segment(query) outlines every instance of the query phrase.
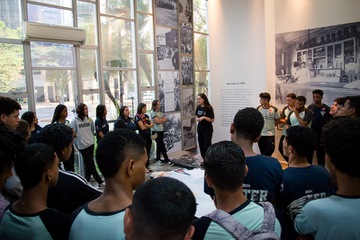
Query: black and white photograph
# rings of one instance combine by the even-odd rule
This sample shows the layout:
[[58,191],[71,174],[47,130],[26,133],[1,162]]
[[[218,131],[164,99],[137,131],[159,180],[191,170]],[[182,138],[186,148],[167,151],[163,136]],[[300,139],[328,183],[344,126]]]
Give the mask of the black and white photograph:
[[193,118],[195,116],[194,101],[194,92],[193,88],[183,88],[182,91],[182,115],[183,119]]
[[193,62],[193,58],[191,57],[182,56],[181,61],[181,69],[182,81],[182,85],[192,85],[194,82]]
[[192,30],[192,26],[190,23],[186,23],[182,22],[180,28],[180,42],[181,54],[192,54],[193,46],[193,39]]
[[193,118],[191,119],[183,119],[183,149],[189,149],[195,147],[196,147],[196,128],[195,119]]
[[178,43],[178,33],[177,29],[173,29],[156,26],[156,39],[157,57],[157,61],[158,69],[161,70],[178,70],[179,68],[179,64],[180,58],[179,60]]
[[166,149],[168,153],[176,152],[181,150],[181,117],[179,112],[177,113],[172,113],[167,115],[167,121],[164,125],[164,141]]
[[192,0],[179,0],[179,18],[181,21],[192,22]]
[[177,71],[159,71],[158,74],[158,82],[159,98],[161,102],[161,111],[164,112],[180,111],[180,87],[179,72]]
[[360,34],[360,22],[352,23],[324,27],[312,29],[306,29],[299,31],[276,34],[276,51],[275,55],[276,73],[276,102],[278,105],[285,104],[286,95],[292,92],[298,95],[304,95],[310,103],[312,99],[312,91],[315,89],[320,89],[324,91],[323,102],[331,106],[335,98],[360,94],[360,42],[359,38]]
[[155,3],[155,8],[156,24],[159,25],[164,25],[168,26],[177,27],[178,22],[177,17],[177,0],[156,0]]

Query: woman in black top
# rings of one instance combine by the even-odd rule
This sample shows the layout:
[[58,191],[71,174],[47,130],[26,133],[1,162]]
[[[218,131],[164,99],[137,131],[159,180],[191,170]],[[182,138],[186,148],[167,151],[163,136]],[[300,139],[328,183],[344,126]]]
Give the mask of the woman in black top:
[[31,134],[29,141],[28,139],[28,144],[31,144],[36,142],[36,139],[38,135],[42,129],[38,124],[38,119],[35,112],[29,111],[26,112],[22,114],[21,119],[26,121],[29,125],[30,126]]
[[209,146],[211,146],[211,142],[213,131],[212,121],[213,123],[214,121],[214,113],[213,108],[209,102],[208,98],[207,97],[204,93],[200,93],[197,97],[198,105],[196,109],[195,114],[197,118],[198,126],[197,124],[198,142],[202,158],[204,159],[205,155],[206,152]]
[[135,121],[138,126],[139,131],[139,135],[143,137],[146,142],[146,148],[148,156],[148,159],[146,164],[147,172],[148,172],[152,171],[149,165],[150,149],[151,151],[152,141],[150,136],[151,134],[151,129],[154,125],[154,124],[150,119],[150,117],[146,114],[147,110],[146,108],[146,104],[142,103],[140,103],[137,109],[137,113],[135,117]]

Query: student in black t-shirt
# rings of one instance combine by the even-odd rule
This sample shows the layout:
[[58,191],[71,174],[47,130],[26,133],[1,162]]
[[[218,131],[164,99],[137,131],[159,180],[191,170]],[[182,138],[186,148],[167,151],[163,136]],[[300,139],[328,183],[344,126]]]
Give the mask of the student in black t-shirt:
[[[84,204],[100,196],[101,192],[89,185],[85,179],[81,176],[72,172],[59,170],[59,179],[57,185],[49,190],[48,197],[48,206],[65,213],[71,213]],[[73,135],[72,129],[61,123],[54,123],[44,127],[37,139],[37,143],[44,143],[54,147],[60,162],[67,161],[72,151]]]
[[211,144],[213,129],[212,123],[213,123],[215,118],[213,108],[209,102],[208,98],[207,97],[204,93],[200,93],[197,97],[198,105],[196,109],[195,114],[197,118],[198,125],[197,126],[198,137],[198,141],[202,158],[204,159],[206,151]]
[[316,133],[312,129],[302,126],[294,126],[286,130],[286,136],[283,143],[283,153],[289,157],[289,167],[284,171],[283,180],[283,190],[280,198],[279,205],[280,220],[283,230],[282,235],[282,239],[295,239],[298,235],[295,230],[293,221],[300,210],[307,202],[313,199],[327,197],[330,192],[330,173],[322,166],[312,165],[308,163],[307,156],[313,152],[316,147],[318,142]]

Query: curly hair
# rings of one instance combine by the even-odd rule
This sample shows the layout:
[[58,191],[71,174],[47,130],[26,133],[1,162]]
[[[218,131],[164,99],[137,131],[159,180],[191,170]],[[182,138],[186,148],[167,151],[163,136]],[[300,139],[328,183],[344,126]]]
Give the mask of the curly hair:
[[341,172],[351,177],[360,177],[360,165],[359,156],[358,152],[360,148],[360,119],[356,119],[348,117],[338,117],[331,120],[328,124],[324,126],[322,138],[325,147],[325,151],[335,168]]
[[54,148],[57,153],[60,152],[71,144],[73,140],[73,134],[71,128],[63,124],[59,123],[53,123],[55,124],[50,124],[45,126],[39,134],[36,140],[37,143],[42,143],[50,145]]
[[249,139],[253,141],[258,137],[260,136],[262,130],[264,125],[264,121],[263,117],[259,111],[254,108],[252,108],[248,107],[238,111],[235,116],[233,121],[236,132],[237,137],[242,137],[246,139]]
[[315,131],[310,128],[302,126],[292,126],[286,130],[286,137],[285,137],[288,144],[294,148],[299,156],[304,157],[310,156],[308,155],[312,153],[313,153],[317,146],[318,142],[317,136],[315,132]]

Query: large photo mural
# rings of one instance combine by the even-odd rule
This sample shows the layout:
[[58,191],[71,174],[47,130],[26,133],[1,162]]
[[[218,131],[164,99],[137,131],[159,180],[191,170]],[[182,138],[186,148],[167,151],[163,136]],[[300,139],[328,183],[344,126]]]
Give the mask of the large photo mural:
[[287,103],[285,101],[287,93],[292,93],[305,96],[309,105],[312,101],[312,90],[316,89],[320,89],[324,91],[324,95],[323,102],[331,106],[335,98],[354,95],[360,95],[360,43],[359,39],[360,33],[360,22],[352,23],[338,25],[312,29],[306,29],[299,31],[276,34],[276,51],[275,55],[276,73],[276,104],[280,106]]

